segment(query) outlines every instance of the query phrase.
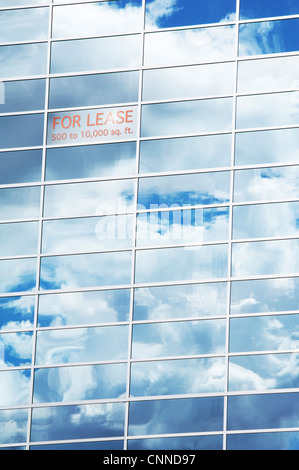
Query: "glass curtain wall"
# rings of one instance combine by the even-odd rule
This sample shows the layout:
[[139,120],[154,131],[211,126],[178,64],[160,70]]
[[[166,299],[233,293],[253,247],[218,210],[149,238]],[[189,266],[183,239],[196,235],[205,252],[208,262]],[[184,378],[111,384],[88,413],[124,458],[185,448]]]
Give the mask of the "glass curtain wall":
[[164,2],[157,0],[0,0],[0,449],[25,450],[84,449],[210,449],[297,449],[299,445],[299,334],[299,230],[299,39],[299,6],[297,0],[171,0]]

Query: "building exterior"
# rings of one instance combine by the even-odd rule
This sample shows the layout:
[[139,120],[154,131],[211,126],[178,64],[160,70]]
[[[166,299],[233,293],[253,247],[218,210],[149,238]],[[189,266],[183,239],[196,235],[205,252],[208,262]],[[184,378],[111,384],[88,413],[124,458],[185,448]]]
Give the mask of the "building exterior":
[[210,449],[297,449],[299,445],[299,165],[299,4],[297,0],[88,0],[0,0],[0,449],[74,449]]

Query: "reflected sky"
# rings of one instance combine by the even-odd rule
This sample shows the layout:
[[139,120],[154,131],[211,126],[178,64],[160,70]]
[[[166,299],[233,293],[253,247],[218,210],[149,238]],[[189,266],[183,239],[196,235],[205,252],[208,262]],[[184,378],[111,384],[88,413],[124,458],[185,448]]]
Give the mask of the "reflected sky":
[[22,259],[0,260],[0,292],[4,293],[15,292],[22,292],[29,291],[33,290],[36,286],[36,278],[37,260],[34,258],[26,258]]
[[163,286],[148,288],[143,288],[135,289],[134,300],[134,320],[148,320],[174,318],[191,317],[212,316],[225,315],[227,307],[227,287],[226,283],[210,283],[206,284],[173,286]]
[[222,450],[222,436],[216,435],[218,436],[197,436],[179,437],[148,439],[128,439],[128,450],[146,450],[144,451],[158,450]]
[[27,150],[25,151],[0,152],[0,184],[22,183],[35,182],[39,181],[41,177],[42,155],[42,150]]
[[26,442],[27,437],[28,415],[28,410],[24,409],[20,409],[16,410],[0,410],[0,419],[1,423],[0,432],[0,443],[3,444],[9,443],[10,444],[24,442]]
[[262,2],[254,0],[241,0],[240,5],[240,19],[246,19],[279,16],[294,15],[299,13],[298,1],[294,0],[287,0],[283,2],[279,0],[265,0]]
[[0,362],[1,368],[26,366],[31,365],[32,347],[32,332],[24,332],[20,333],[6,333],[0,335],[0,349],[1,353],[0,358]]
[[123,450],[124,446],[123,441],[116,440],[108,441],[104,441],[82,442],[69,443],[55,444],[44,445],[30,446],[30,450]]
[[49,9],[47,8],[34,8],[32,9],[28,8],[26,9],[21,9],[2,11],[0,13],[0,42],[10,42],[42,40],[46,40],[48,37]]
[[9,188],[4,188],[0,189],[0,220],[7,220],[32,218],[36,218],[39,216],[40,194],[40,187],[36,186],[31,187]]
[[49,294],[40,296],[39,301],[38,325],[42,327],[53,326],[100,323],[124,321],[129,321],[130,303],[130,290],[125,290],[121,289],[119,290],[69,293],[63,294]]
[[37,254],[38,248],[38,234],[39,226],[38,222],[27,222],[23,223],[0,224],[0,256],[9,256],[32,255]]
[[35,298],[32,296],[25,296],[21,297],[0,297],[0,329],[2,330],[25,329],[32,328],[33,324],[35,307]]
[[299,446],[299,432],[276,432],[274,433],[262,433],[256,434],[252,433],[248,434],[243,434],[227,435],[227,450],[298,450]]
[[47,43],[37,43],[33,44],[11,45],[0,47],[0,61],[1,63],[0,78],[25,76],[36,75],[41,75],[46,73],[47,55]]
[[46,81],[42,79],[39,80],[11,81],[2,82],[4,98],[0,100],[0,113],[12,112],[36,110],[42,110],[45,105],[45,89]]
[[11,148],[22,147],[41,146],[43,143],[43,131],[44,123],[43,125],[44,118],[43,114],[32,114],[30,115],[26,115],[4,116],[0,117],[0,134],[1,148]]
[[[30,369],[26,370],[18,369],[20,370],[14,370],[0,371],[0,379],[1,383],[0,392],[0,406],[13,406],[23,404],[29,404],[30,396],[31,385],[30,374]],[[14,427],[10,428],[9,424],[3,426],[1,423],[0,435],[4,442],[10,442],[12,441],[3,440],[11,437],[11,433],[14,434]],[[14,413],[11,409],[12,422],[14,421],[13,417]],[[0,418],[2,418],[2,413],[6,414],[2,411],[0,411]],[[4,431],[6,431],[6,437],[4,437]],[[4,417],[4,423],[5,421],[5,415]]]

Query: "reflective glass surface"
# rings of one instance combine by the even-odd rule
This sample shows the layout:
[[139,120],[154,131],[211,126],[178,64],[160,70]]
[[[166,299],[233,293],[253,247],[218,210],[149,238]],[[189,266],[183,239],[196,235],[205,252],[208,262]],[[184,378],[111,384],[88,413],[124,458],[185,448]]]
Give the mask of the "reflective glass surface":
[[2,368],[26,366],[31,364],[32,348],[32,332],[23,332],[21,333],[5,333],[0,335],[0,349],[1,353],[0,362]]
[[143,76],[143,100],[147,101],[154,100],[169,99],[188,98],[212,96],[223,95],[228,95],[233,93],[234,77],[235,67],[233,63],[226,63],[222,64],[217,64],[194,66],[152,70],[145,70]]
[[216,209],[203,209],[178,211],[166,212],[167,211],[159,212],[143,213],[138,215],[137,222],[137,246],[160,246],[174,244],[183,244],[227,240],[229,227],[229,208],[218,208]]
[[140,173],[166,171],[181,171],[200,169],[229,166],[231,155],[231,134],[223,134],[218,135],[194,137],[187,137],[168,139],[140,141]]
[[122,0],[120,1],[112,1],[106,2],[90,3],[79,5],[54,7],[53,11],[53,38],[93,36],[133,32],[141,30],[142,24],[142,0]]
[[34,402],[38,403],[45,402],[66,402],[93,399],[98,399],[117,398],[126,393],[126,376],[127,364],[110,364],[106,365],[96,365],[35,369],[34,392]]
[[298,239],[292,240],[267,241],[257,242],[252,242],[236,244],[233,246],[232,259],[232,264],[233,276],[248,276],[257,275],[280,274],[293,274],[299,272],[299,267],[296,255],[298,251]]
[[48,149],[46,163],[46,180],[52,180],[69,179],[114,176],[120,176],[133,175],[136,170],[136,142],[125,142],[123,143],[115,143],[98,145],[94,145]]
[[9,188],[4,188],[0,189],[0,220],[35,218],[39,217],[40,192],[40,188],[36,186],[31,187]]
[[138,209],[150,209],[167,208],[199,205],[220,204],[229,201],[230,172],[216,172],[195,174],[166,176],[139,179]]
[[0,263],[0,292],[4,293],[15,292],[21,292],[30,291],[34,289],[36,285],[36,274],[37,260],[34,258],[23,259],[1,260]]
[[[144,451],[158,450],[222,450],[222,436],[217,435],[215,436],[197,436],[179,437],[163,438],[141,439],[130,439],[128,442],[128,450],[146,450]],[[152,461],[154,462],[154,458]]]
[[106,440],[104,441],[81,442],[69,443],[55,444],[30,446],[30,450],[123,450],[124,446],[123,441],[115,440],[109,441]]
[[33,328],[33,324],[35,307],[35,298],[32,296],[25,296],[21,297],[0,297],[0,330],[13,330]]
[[103,253],[48,257],[42,258],[41,263],[40,286],[42,290],[51,289],[58,289],[78,287],[89,287],[126,284],[129,284],[131,279],[131,252],[117,252],[115,253]]
[[42,110],[45,105],[45,88],[46,82],[42,79],[37,80],[15,81],[3,81],[2,83],[3,99],[0,100],[0,113],[12,112],[36,110]]
[[243,19],[259,18],[277,16],[294,15],[299,13],[299,8],[297,0],[287,0],[283,2],[279,0],[263,0],[263,2],[248,0],[241,0],[240,5],[240,18]]
[[180,322],[159,323],[134,325],[133,330],[132,356],[134,359],[160,357],[165,357],[181,355],[183,356],[197,354],[223,354],[225,349],[226,324],[224,320],[207,320]]
[[251,96],[242,96],[237,98],[237,128],[242,129],[275,126],[285,126],[298,124],[299,91],[294,91],[292,92],[279,93]]
[[220,99],[200,100],[181,102],[143,105],[142,110],[142,126],[141,133],[142,137],[148,137],[173,135],[177,134],[181,135],[186,134],[211,132],[215,131],[227,131],[231,129],[232,123],[232,98],[218,98]]
[[228,250],[226,245],[208,245],[208,246],[160,249],[152,250],[144,250],[136,252],[136,282],[140,283],[159,282],[219,278],[226,276],[227,272],[227,262]]
[[273,167],[235,171],[235,177],[234,198],[235,202],[259,201],[291,199],[297,199],[299,196],[299,166],[284,167]]
[[41,75],[46,73],[47,53],[47,43],[35,43],[33,44],[11,45],[0,47],[0,59],[1,65],[0,78],[14,77],[36,75]]
[[173,27],[193,25],[202,23],[203,24],[231,21],[235,20],[236,5],[235,0],[214,0],[212,4],[209,0],[190,0],[186,3],[184,0],[180,0],[176,2],[169,2],[162,4],[157,0],[146,0],[146,27],[152,29],[168,27]]
[[248,281],[237,281],[232,283],[231,294],[231,314],[246,313],[261,313],[265,312],[294,311],[298,310],[299,298],[299,278],[294,277],[290,278],[285,277],[281,279],[263,279]]
[[298,394],[294,393],[285,393],[281,394],[272,394],[240,396],[228,397],[228,430],[247,429],[256,429],[285,428],[297,426],[299,413],[298,400]]
[[[230,326],[230,352],[241,352],[260,351],[273,350],[296,349],[299,343],[298,328],[299,314],[292,314],[294,315],[268,316],[237,318],[231,319]],[[295,356],[289,364],[297,362]]]
[[[121,212],[132,211],[134,199],[134,180],[120,180],[118,181],[77,183],[46,186],[45,191],[45,195],[44,216],[49,217],[91,215],[103,215]],[[64,203],[60,204],[63,199]]]
[[285,53],[299,50],[299,41],[297,32],[299,23],[299,18],[289,19],[243,24],[240,25],[239,44],[239,56],[254,55],[261,55],[275,53]]
[[174,400],[160,400],[136,402],[130,403],[129,426],[129,435],[159,434],[166,433],[201,432],[202,431],[217,431],[222,430],[223,422],[223,398],[219,397],[197,398]]
[[125,290],[121,289],[119,290],[69,293],[63,294],[49,294],[40,296],[39,301],[38,324],[40,327],[54,326],[105,323],[110,323],[129,320],[130,304],[130,290]]
[[[120,249],[127,249],[132,247],[133,229],[134,216],[106,216],[93,218],[95,217],[72,219],[63,219],[43,222],[43,253],[52,253],[56,254],[81,252],[87,252]],[[0,241],[1,239],[1,224],[0,226]]]
[[41,177],[42,155],[42,150],[28,150],[22,151],[0,152],[0,184],[23,183],[39,181]]
[[52,42],[51,69],[51,73],[59,73],[81,71],[90,71],[121,68],[140,67],[141,45],[141,35],[129,35],[127,36],[101,38],[79,39],[81,40]]
[[149,33],[145,35],[145,66],[156,66],[175,65],[193,63],[210,62],[220,60],[228,60],[234,58],[235,41],[235,26],[219,26],[215,27],[160,32],[158,33]]
[[172,286],[162,286],[156,287],[135,289],[134,300],[134,320],[155,320],[168,318],[199,317],[225,315],[227,307],[227,287],[226,283],[207,283],[207,284]]
[[70,439],[82,439],[106,437],[122,436],[124,433],[125,407],[123,403],[104,403],[97,404],[35,408],[33,410],[32,418],[31,441],[40,441]]
[[128,330],[127,326],[114,326],[110,327],[79,328],[62,330],[39,331],[37,334],[36,360],[37,365],[69,363],[114,360],[124,359],[127,355],[128,349]]
[[299,56],[291,56],[289,57],[283,57],[262,59],[246,61],[240,61],[238,65],[238,91],[241,93],[250,93],[272,91],[278,91],[286,89],[299,89],[299,84],[295,77],[297,77],[299,73]]
[[27,222],[23,223],[18,223],[0,224],[0,256],[14,256],[36,254],[38,250],[38,232],[39,226],[38,222]]
[[62,77],[50,79],[50,87],[49,104],[51,108],[59,108],[81,106],[89,106],[131,102],[138,101],[139,72],[122,72],[116,73],[66,77]]
[[28,415],[28,410],[24,409],[19,409],[15,410],[0,410],[0,420],[2,424],[0,430],[0,444],[10,443],[9,444],[15,443],[26,442],[27,437]]
[[297,388],[299,383],[298,368],[298,354],[269,354],[267,355],[245,356],[231,358],[229,364],[229,388],[231,391],[246,390],[267,390],[289,388]]
[[147,362],[141,363],[133,363],[131,367],[131,396],[137,396],[171,395],[178,394],[220,392],[224,392],[224,387],[225,367],[224,358],[195,359]]
[[247,238],[295,236],[299,235],[298,227],[299,213],[299,203],[295,202],[289,203],[281,203],[250,205],[234,207],[233,216],[233,236],[237,239]]
[[299,432],[275,432],[273,433],[262,433],[254,434],[256,433],[244,434],[236,434],[227,436],[227,449],[230,450],[298,450],[299,442]]
[[266,163],[292,162],[297,163],[299,160],[299,131],[298,127],[293,129],[269,130],[254,132],[242,132],[236,134],[235,165],[242,165]]
[[0,117],[0,139],[2,149],[9,148],[39,146],[43,144],[43,126],[44,116],[41,114],[32,114],[30,115],[26,115],[4,116]]
[[49,0],[0,0],[0,8],[2,7],[6,7],[23,6],[39,4],[40,5],[49,3]]
[[[0,389],[0,406],[12,406],[29,403],[31,383],[30,376],[30,370],[24,370],[20,369],[16,370],[0,371],[1,388]],[[0,436],[5,443],[7,438],[11,436],[9,430],[6,426],[1,425]],[[23,420],[24,414],[21,412],[20,417],[22,424],[20,424],[22,435],[24,430],[23,425]],[[11,410],[10,415],[12,424],[18,418],[14,419],[14,414],[16,411]],[[6,419],[5,412],[4,410],[0,412],[0,418],[4,417],[4,423]],[[6,430],[6,439],[3,435]],[[13,433],[13,425],[11,431]]]
[[49,12],[48,8],[29,8],[25,9],[8,10],[0,12],[0,42],[10,42],[42,40],[47,39],[48,35]]

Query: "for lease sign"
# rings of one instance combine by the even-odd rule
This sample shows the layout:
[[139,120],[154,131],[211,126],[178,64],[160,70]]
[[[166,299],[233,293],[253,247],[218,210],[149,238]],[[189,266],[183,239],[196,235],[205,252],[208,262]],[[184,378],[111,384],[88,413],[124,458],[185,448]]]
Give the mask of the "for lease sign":
[[49,114],[48,124],[47,145],[71,144],[94,143],[99,142],[136,139],[137,135],[137,107],[123,107],[83,110],[53,113]]

